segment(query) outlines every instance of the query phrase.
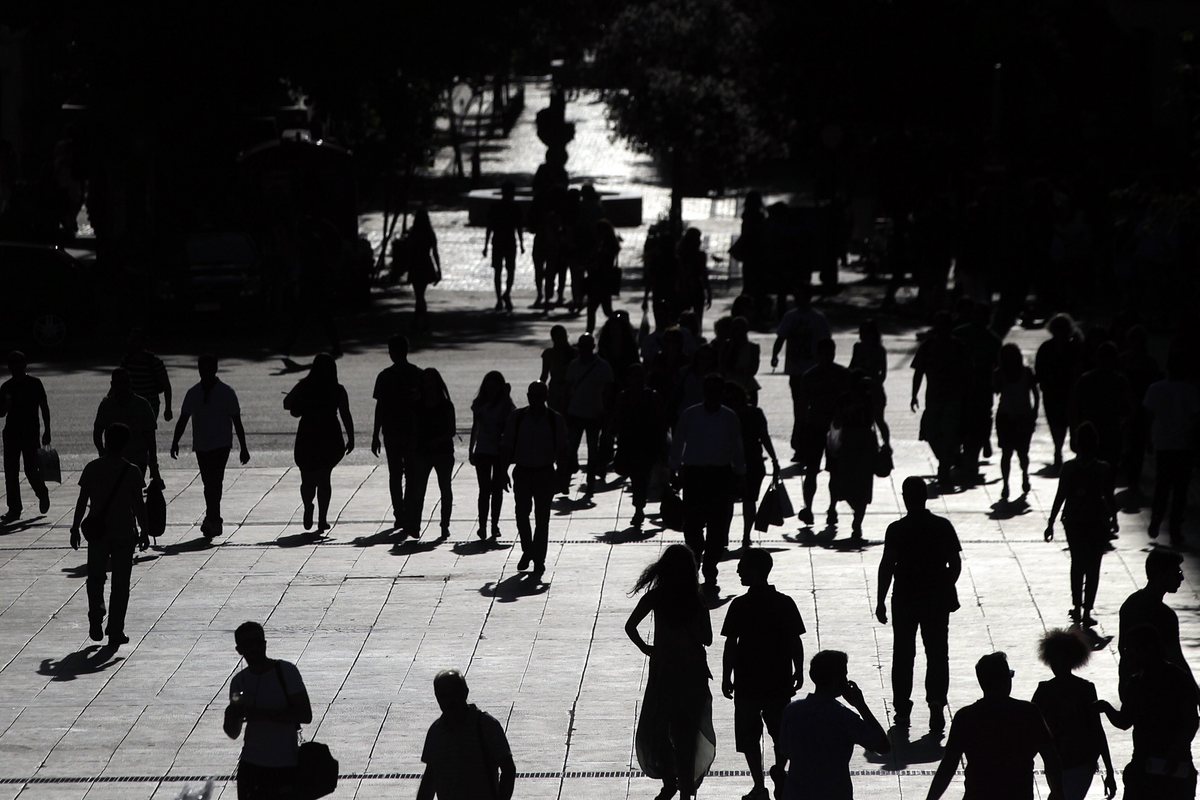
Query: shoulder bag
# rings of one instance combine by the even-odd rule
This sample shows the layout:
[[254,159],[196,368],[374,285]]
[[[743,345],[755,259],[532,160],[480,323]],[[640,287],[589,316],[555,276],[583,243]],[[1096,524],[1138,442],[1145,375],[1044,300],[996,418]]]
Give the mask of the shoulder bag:
[[[314,741],[303,741],[297,724],[297,734],[301,740],[299,747],[296,780],[299,800],[315,800],[333,793],[337,788],[339,773],[339,763],[333,756],[327,745]],[[273,665],[288,709],[292,709],[292,704],[278,659]]]

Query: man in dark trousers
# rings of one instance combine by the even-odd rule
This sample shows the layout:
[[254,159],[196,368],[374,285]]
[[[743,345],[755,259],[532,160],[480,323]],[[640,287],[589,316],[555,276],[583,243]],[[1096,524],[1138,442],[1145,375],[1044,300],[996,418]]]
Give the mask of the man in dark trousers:
[[463,676],[457,670],[444,670],[434,678],[434,693],[442,714],[429,728],[421,756],[425,769],[416,795],[420,800],[465,800],[512,800],[516,770],[504,729],[497,720],[468,701],[469,688]]
[[[546,405],[548,391],[546,385],[536,381],[529,385],[527,392],[528,406],[509,414],[501,445],[501,452],[508,463],[513,465],[512,481],[516,519],[522,551],[517,570],[523,570],[533,565],[532,578],[540,581],[545,571],[550,508],[559,478],[558,471],[565,462],[567,453],[567,432],[562,417]],[[535,516],[531,531],[530,513]]]
[[673,438],[670,466],[682,485],[685,510],[685,540],[701,564],[706,589],[711,593],[717,590],[718,564],[727,547],[734,500],[740,497],[746,469],[740,422],[735,412],[721,404],[724,391],[724,378],[716,372],[705,376],[703,384],[703,402],[683,410]]
[[421,378],[421,369],[408,361],[409,343],[404,335],[395,335],[388,340],[389,354],[393,364],[380,372],[376,380],[373,397],[376,402],[371,450],[377,458],[383,448],[386,452],[390,492],[395,529],[405,535],[405,492],[409,454],[415,437],[414,414]]
[[39,441],[39,411],[42,420],[41,444],[48,447],[51,442],[50,414],[45,390],[40,380],[27,374],[27,359],[21,351],[12,351],[8,357],[8,366],[11,377],[0,386],[0,416],[7,417],[3,433],[3,462],[8,509],[0,521],[10,522],[20,518],[22,509],[19,480],[19,470],[23,458],[26,477],[39,501],[39,510],[43,515],[50,510],[49,494],[42,477],[37,453]]
[[761,549],[747,549],[741,557],[737,571],[747,592],[731,601],[721,633],[726,639],[723,655],[722,693],[735,701],[735,747],[745,755],[754,786],[744,798],[768,799],[760,744],[764,724],[772,742],[775,760],[770,770],[778,791],[783,777],[779,732],[783,713],[795,692],[803,685],[804,653],[801,637],[805,632],[805,626],[793,599],[775,589],[768,581],[773,564],[771,553]]
[[932,514],[926,507],[928,496],[926,484],[920,477],[910,476],[902,483],[902,494],[908,514],[888,526],[885,535],[884,549],[878,572],[878,598],[876,616],[880,623],[887,624],[886,596],[895,579],[892,607],[894,644],[893,649],[892,680],[896,727],[906,727],[910,724],[911,698],[917,634],[920,630],[926,653],[926,700],[930,709],[930,730],[938,734],[945,729],[944,709],[949,683],[948,647],[948,615],[959,607],[955,585],[961,571],[960,546],[956,532],[949,520]]
[[984,695],[982,699],[960,710],[954,718],[944,755],[927,795],[927,800],[939,800],[947,789],[962,758],[966,758],[964,797],[968,800],[1034,800],[1033,756],[1040,753],[1050,791],[1049,800],[1062,799],[1062,775],[1056,747],[1040,711],[1031,702],[1011,698],[1012,674],[1004,652],[995,652],[984,656],[976,664],[976,675]]
[[[814,522],[812,506],[817,486],[817,477],[826,454],[827,437],[840,402],[851,387],[853,380],[849,369],[835,362],[835,342],[831,339],[822,339],[815,344],[816,364],[805,372],[801,379],[800,386],[802,419],[799,439],[801,459],[805,470],[802,485],[804,507],[798,513],[799,519],[809,526]],[[827,514],[827,524],[833,526],[837,521],[835,505],[831,500]]]

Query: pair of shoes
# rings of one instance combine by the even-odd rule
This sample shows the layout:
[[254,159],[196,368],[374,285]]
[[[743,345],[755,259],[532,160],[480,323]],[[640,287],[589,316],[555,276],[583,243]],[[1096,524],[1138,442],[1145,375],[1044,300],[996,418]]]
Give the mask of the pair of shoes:
[[317,527],[317,533],[322,534],[330,529],[331,525],[325,520],[320,520]]
[[1022,493],[1026,495],[1031,491],[1031,484],[1028,475],[1024,475],[1022,481]]
[[481,540],[485,540],[487,537],[486,529],[481,526],[477,531],[476,536]]
[[505,309],[510,312],[513,310],[513,304],[511,298],[508,294],[505,294],[503,298]]
[[544,302],[540,294],[533,303],[528,307],[535,309],[539,309],[544,306]]
[[491,540],[497,540],[501,538],[501,531],[498,523],[493,523],[491,530]]
[[1094,626],[1098,624],[1098,622],[1091,614],[1091,609],[1085,609],[1082,616],[1081,621],[1085,626]]
[[93,641],[100,641],[103,639],[104,635],[102,624],[102,620],[91,620],[89,626],[89,638]]
[[851,537],[853,539],[863,539],[863,534],[862,529],[860,525],[856,524],[852,526]]
[[655,797],[655,800],[670,800],[678,791],[677,785],[674,782],[670,783],[664,782],[663,787]]
[[312,503],[304,503],[303,520],[303,526],[304,530],[309,530],[313,527],[314,507]]
[[541,582],[545,572],[545,566],[542,564],[535,564],[530,574],[534,581]]
[[221,535],[223,522],[222,518],[218,517],[214,519],[206,516],[200,527],[201,532],[204,537],[210,539],[215,538]]
[[1000,500],[1003,502],[1008,502],[1010,495],[1009,485],[1008,487],[1007,483],[1003,485],[1000,496]]
[[50,508],[50,499],[49,492],[45,489],[38,495],[39,505],[39,512],[42,514],[46,514]]
[[442,525],[439,538],[443,540],[448,539],[450,535],[449,526],[447,525]]
[[894,713],[893,718],[893,726],[897,728],[908,728],[910,725],[910,711],[897,709]]
[[941,733],[945,731],[946,723],[944,709],[941,705],[936,706],[930,705],[930,732],[935,733]]
[[742,796],[742,800],[768,800],[770,797],[770,793],[764,784],[763,786],[754,786],[749,792]]
[[518,571],[523,571],[529,567],[531,563],[531,558],[527,555],[523,554],[520,558],[518,562],[517,567]]
[[500,311],[504,309],[504,302],[502,298],[498,298],[495,305],[494,310]]
[[10,508],[7,512],[0,517],[0,522],[7,523],[20,519],[22,513],[22,509],[14,509]]
[[631,526],[637,529],[641,529],[646,518],[642,509],[637,509],[634,514],[631,520]]
[[1081,613],[1079,608],[1074,607],[1069,610],[1068,615],[1069,619],[1075,624],[1079,624],[1081,619]]
[[108,643],[110,647],[118,647],[129,642],[129,637],[122,633],[114,633],[110,632],[108,635]]
[[800,509],[797,515],[798,519],[805,524],[811,526],[814,522],[814,516],[811,509],[807,507]]
[[991,446],[990,440],[984,443],[982,450],[982,454],[985,459],[990,459],[993,454],[992,446]]

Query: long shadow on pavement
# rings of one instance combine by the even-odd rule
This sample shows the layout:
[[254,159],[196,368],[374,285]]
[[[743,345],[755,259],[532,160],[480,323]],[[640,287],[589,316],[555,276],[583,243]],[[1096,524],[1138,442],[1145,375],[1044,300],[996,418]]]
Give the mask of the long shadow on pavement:
[[44,659],[36,672],[40,675],[46,676],[57,682],[71,681],[82,675],[97,673],[112,667],[124,659],[116,656],[116,648],[110,646],[90,645],[84,649],[70,654],[59,660]]
[[505,603],[514,602],[523,597],[535,596],[543,593],[548,590],[550,584],[536,580],[531,575],[524,573],[518,573],[498,582],[490,581],[482,586],[479,591],[482,596],[495,598],[499,602]]
[[495,541],[490,539],[486,540],[475,539],[457,542],[450,548],[455,554],[465,556],[486,554],[487,553],[510,549],[513,547],[513,543],[504,543]]
[[940,734],[929,732],[915,740],[911,740],[907,729],[892,727],[887,734],[893,750],[888,754],[879,754],[866,751],[867,762],[881,765],[886,771],[898,771],[907,769],[910,765],[939,762],[944,752]]

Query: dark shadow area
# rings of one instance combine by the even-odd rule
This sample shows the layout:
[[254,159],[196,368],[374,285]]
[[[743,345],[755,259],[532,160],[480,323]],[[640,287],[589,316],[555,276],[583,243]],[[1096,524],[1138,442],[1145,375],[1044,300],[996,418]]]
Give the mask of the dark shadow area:
[[302,364],[295,361],[290,358],[285,357],[281,359],[282,364],[282,368],[270,373],[272,377],[294,374],[309,371],[312,365],[311,362],[306,364]]
[[895,771],[904,770],[915,764],[939,763],[945,750],[941,742],[942,734],[929,732],[914,740],[910,739],[908,728],[893,727],[887,732],[892,749],[890,754],[880,754],[866,751],[867,762],[881,765],[885,771]]
[[7,523],[0,523],[0,536],[4,536],[9,535],[27,530],[36,526],[39,521],[44,519],[44,515],[32,518],[15,520]]
[[86,579],[88,572],[88,570],[86,562],[82,564],[74,567],[65,567],[60,571],[67,577],[73,579]]
[[395,536],[397,535],[394,528],[389,528],[371,535],[355,537],[352,541],[352,545],[356,547],[369,547],[384,544],[391,544]]
[[490,539],[484,540],[475,539],[457,542],[450,548],[455,554],[464,556],[477,555],[495,551],[511,549],[514,545],[510,543],[499,542]]
[[991,510],[987,515],[989,519],[996,520],[1006,520],[1027,514],[1032,510],[1024,496],[1020,496],[1016,500],[1008,501],[998,501],[991,506]]
[[175,555],[185,553],[199,552],[211,549],[214,545],[212,540],[202,536],[192,539],[186,540],[162,546],[158,549],[162,555]]
[[545,592],[550,587],[547,582],[535,580],[529,573],[517,573],[498,582],[488,582],[478,590],[482,596],[495,598],[499,602],[514,602],[523,597],[534,596]]
[[89,645],[85,649],[72,653],[57,661],[50,659],[44,659],[36,672],[40,675],[50,677],[53,681],[62,682],[72,681],[79,676],[101,672],[121,662],[124,658],[116,657],[117,648],[109,646]]
[[833,550],[840,552],[862,552],[869,549],[883,544],[882,540],[873,540],[860,537],[856,538],[851,537],[834,539],[828,543],[827,548]]
[[160,554],[145,554],[141,555],[135,555],[132,562],[135,566],[141,564],[153,561],[160,558]]
[[552,501],[552,511],[557,516],[567,516],[577,511],[591,509],[597,507],[590,494],[584,494],[576,498],[561,496]]
[[290,548],[319,543],[329,538],[321,536],[315,531],[307,531],[301,533],[278,537],[277,539],[265,542],[259,544],[268,545],[273,544],[282,548]]
[[1057,467],[1052,464],[1046,464],[1041,468],[1031,473],[1036,476],[1048,478],[1058,478],[1061,472],[1061,467]]
[[1114,498],[1120,509],[1123,513],[1130,514],[1136,514],[1149,505],[1148,499],[1139,491],[1130,488],[1126,488],[1116,493]]
[[[722,560],[737,560],[747,549],[740,546],[737,549],[731,548],[727,551]],[[769,553],[777,553],[786,551],[790,548],[763,546],[752,544],[751,549],[763,551]],[[785,539],[788,534],[784,534]]]
[[398,543],[393,546],[391,550],[391,554],[396,555],[411,555],[421,553],[430,552],[436,549],[447,540],[434,537],[428,540],[408,540],[402,543]]
[[620,544],[644,541],[649,539],[663,530],[654,528],[635,528],[631,526],[619,531],[611,530],[593,537],[598,541],[610,544]]

